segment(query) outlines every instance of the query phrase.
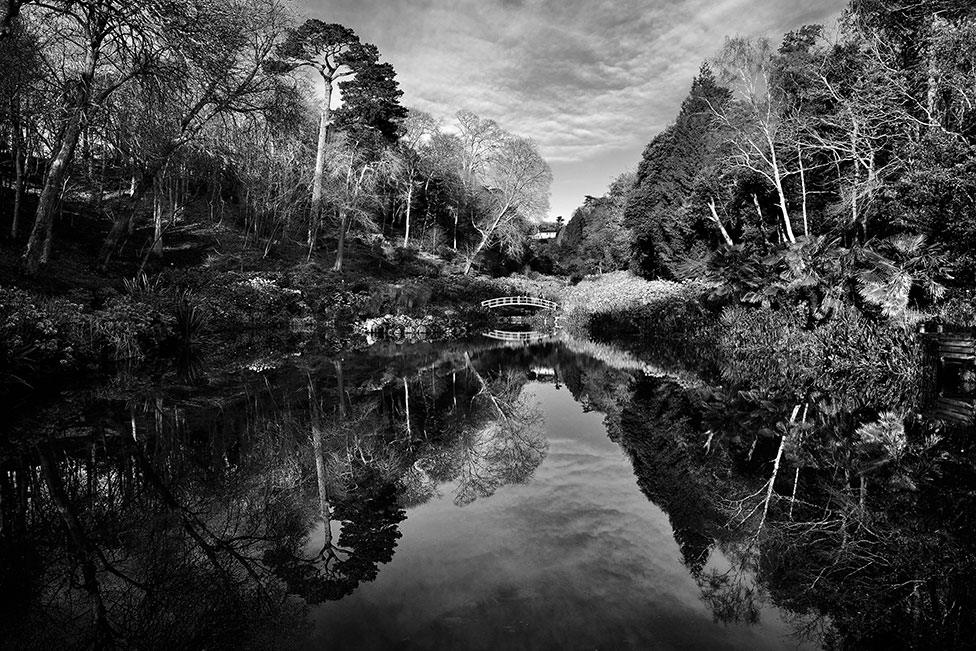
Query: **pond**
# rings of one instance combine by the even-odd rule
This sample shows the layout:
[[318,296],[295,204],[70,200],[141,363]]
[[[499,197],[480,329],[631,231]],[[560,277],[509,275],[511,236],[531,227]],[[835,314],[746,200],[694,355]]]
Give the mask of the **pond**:
[[[212,356],[202,369],[133,369],[94,387],[16,405],[6,423],[2,453],[0,586],[20,597],[3,608],[0,636],[12,649],[75,646],[381,649],[386,648],[818,648],[861,636],[860,623],[827,605],[835,602],[864,616],[863,603],[879,604],[871,640],[902,639],[924,632],[929,610],[956,600],[942,612],[966,636],[973,600],[956,589],[973,576],[969,539],[931,542],[957,561],[939,568],[940,583],[913,602],[871,592],[911,580],[901,567],[862,572],[848,594],[825,560],[828,516],[813,543],[809,531],[796,531],[786,546],[781,540],[824,487],[804,481],[800,497],[783,498],[771,509],[769,542],[741,512],[758,509],[772,458],[768,442],[753,443],[747,460],[711,447],[709,400],[715,389],[687,369],[655,365],[654,360],[616,346],[562,337],[518,342],[488,338],[440,344],[396,345],[382,342],[359,351],[255,357],[244,362]],[[930,527],[965,529],[970,518],[943,512]],[[970,470],[958,467],[952,494],[970,495]],[[915,608],[915,629],[897,630],[906,608]],[[924,505],[927,488],[917,485],[914,499]],[[868,543],[848,531],[852,545]]]

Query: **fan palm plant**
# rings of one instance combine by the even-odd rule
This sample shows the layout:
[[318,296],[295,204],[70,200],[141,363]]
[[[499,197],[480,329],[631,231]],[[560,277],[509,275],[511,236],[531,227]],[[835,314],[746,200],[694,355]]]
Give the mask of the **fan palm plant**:
[[942,269],[946,268],[945,255],[939,247],[928,244],[924,234],[894,236],[881,241],[874,246],[861,248],[858,253],[859,263],[862,268],[857,277],[859,294],[865,302],[878,308],[886,316],[894,320],[916,319],[918,315],[911,305],[937,301],[944,296],[946,289],[938,279]]

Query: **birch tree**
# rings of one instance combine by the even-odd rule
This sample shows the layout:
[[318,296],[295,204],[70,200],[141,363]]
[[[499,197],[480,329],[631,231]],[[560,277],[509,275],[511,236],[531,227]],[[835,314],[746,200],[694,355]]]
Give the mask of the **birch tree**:
[[467,110],[462,110],[456,113],[456,126],[458,151],[454,159],[458,167],[457,173],[462,185],[462,196],[464,208],[459,204],[458,209],[458,218],[464,211],[469,219],[473,219],[476,208],[476,196],[480,188],[480,179],[485,173],[494,154],[506,137],[505,133],[493,120],[482,118]]
[[795,125],[788,119],[787,112],[775,96],[771,81],[772,51],[768,39],[749,40],[741,38],[728,38],[717,62],[723,80],[734,92],[734,101],[726,108],[716,108],[715,112],[733,134],[731,162],[736,166],[751,171],[767,182],[776,193],[785,240],[792,244],[796,241],[790,211],[786,186],[788,178],[795,174],[785,153],[794,149],[791,145],[796,141]]

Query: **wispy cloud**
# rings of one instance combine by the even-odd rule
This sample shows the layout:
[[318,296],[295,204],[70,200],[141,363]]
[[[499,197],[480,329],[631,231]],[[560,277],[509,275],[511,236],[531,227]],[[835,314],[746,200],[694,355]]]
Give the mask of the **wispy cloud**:
[[462,107],[497,120],[504,128],[536,139],[555,170],[554,212],[568,213],[585,192],[599,193],[610,175],[632,165],[645,143],[672,120],[700,63],[717,52],[725,35],[779,35],[802,24],[831,21],[849,0],[302,0],[307,14],[354,27],[363,39],[378,45],[384,57],[394,65],[405,94],[404,103],[446,118]]

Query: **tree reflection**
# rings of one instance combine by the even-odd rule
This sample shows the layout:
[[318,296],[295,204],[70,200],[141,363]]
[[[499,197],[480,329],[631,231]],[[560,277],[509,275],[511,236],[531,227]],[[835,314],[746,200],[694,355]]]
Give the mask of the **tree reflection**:
[[378,565],[392,560],[396,542],[401,536],[397,526],[407,516],[398,504],[394,487],[386,484],[380,491],[365,495],[358,495],[356,501],[343,501],[336,504],[335,518],[342,523],[336,544],[332,542],[332,534],[323,534],[324,540],[317,553],[307,556],[293,547],[282,546],[265,553],[264,560],[286,584],[289,592],[300,596],[309,604],[339,599],[351,593],[363,582],[373,581],[378,573]]
[[702,601],[708,606],[716,620],[726,624],[737,623],[756,624],[759,620],[760,607],[763,601],[757,578],[759,555],[755,545],[744,543],[722,545],[723,566],[703,569],[695,578],[700,588]]
[[[328,420],[323,415],[324,408],[311,375],[307,374],[312,450],[316,470],[319,516],[322,523],[321,545],[309,538],[298,545],[293,539],[266,551],[263,560],[285,584],[289,592],[301,596],[308,604],[339,599],[353,592],[361,583],[376,579],[379,564],[390,562],[400,533],[397,526],[406,516],[398,503],[396,485],[379,471],[385,464],[379,459],[384,450],[375,441],[382,415],[369,400],[349,405],[343,363],[339,359],[334,363],[336,384],[335,416]],[[337,540],[333,540],[333,514],[340,527]]]
[[116,646],[144,648],[284,645],[302,634],[300,604],[340,599],[378,576],[397,551],[406,510],[443,494],[461,507],[530,479],[547,454],[540,410],[527,399],[526,382],[548,368],[580,403],[604,414],[608,434],[628,454],[640,490],[667,514],[683,560],[708,608],[719,622],[754,624],[770,602],[796,613],[796,627],[838,646],[958,645],[976,635],[976,544],[976,466],[970,460],[972,442],[917,417],[847,395],[841,400],[810,387],[757,392],[644,373],[653,367],[628,356],[614,358],[605,350],[547,342],[525,350],[464,346],[375,349],[342,357],[307,357],[290,366],[253,373],[216,374],[193,389],[129,377],[93,393],[72,394],[45,409],[0,451],[0,588],[18,596],[0,618],[0,636],[13,647]]
[[500,372],[490,383],[484,379],[466,354],[467,369],[475,378],[481,388],[475,398],[489,405],[495,416],[465,430],[460,437],[459,458],[455,504],[466,505],[480,498],[491,497],[502,485],[523,483],[528,480],[545,457],[548,445],[540,432],[542,421],[541,411],[529,403],[523,394],[524,378],[511,370]]

